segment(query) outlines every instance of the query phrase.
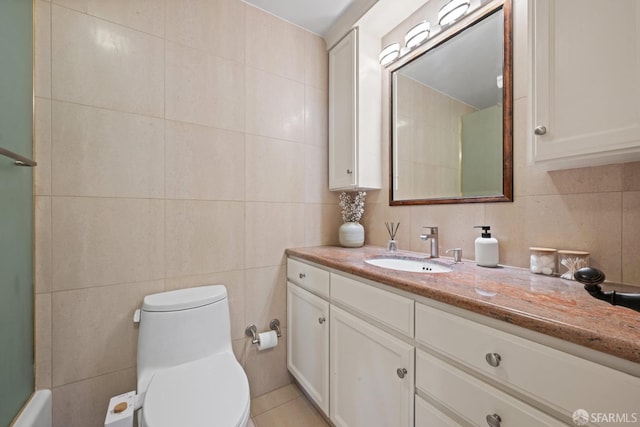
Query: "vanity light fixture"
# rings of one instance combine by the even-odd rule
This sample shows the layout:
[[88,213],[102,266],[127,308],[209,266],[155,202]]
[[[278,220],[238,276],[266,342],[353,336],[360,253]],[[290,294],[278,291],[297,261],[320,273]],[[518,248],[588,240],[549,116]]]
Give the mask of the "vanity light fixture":
[[465,15],[470,6],[470,0],[450,0],[443,6],[438,13],[438,21],[439,25],[444,26],[450,25],[461,17]]
[[399,57],[400,53],[400,46],[397,42],[389,45],[384,48],[381,52],[379,56],[380,65],[385,66],[391,63]]
[[404,38],[406,47],[410,49],[415,47],[419,45],[429,37],[430,31],[430,23],[427,21],[422,21],[409,30],[406,34]]

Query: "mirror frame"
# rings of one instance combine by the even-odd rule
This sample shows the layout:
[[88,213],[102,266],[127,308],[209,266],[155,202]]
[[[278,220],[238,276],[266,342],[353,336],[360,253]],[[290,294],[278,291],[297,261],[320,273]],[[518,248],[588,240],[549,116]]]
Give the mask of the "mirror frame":
[[[390,165],[389,172],[389,206],[473,203],[498,202],[513,202],[513,58],[512,9],[511,0],[504,0],[491,2],[477,9],[431,38],[422,45],[407,54],[388,68],[390,117],[389,140]],[[393,180],[394,176],[394,93],[393,74],[405,65],[434,48],[441,45],[474,24],[503,8],[504,26],[504,34],[503,95],[503,195],[455,197],[399,200],[394,200],[393,194],[394,184]]]

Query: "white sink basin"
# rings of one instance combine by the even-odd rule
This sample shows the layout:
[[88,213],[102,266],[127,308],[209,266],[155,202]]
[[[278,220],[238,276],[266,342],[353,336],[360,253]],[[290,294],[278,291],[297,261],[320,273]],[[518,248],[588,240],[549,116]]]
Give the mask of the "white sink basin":
[[451,272],[452,268],[433,261],[427,258],[423,259],[401,258],[387,257],[389,258],[374,258],[365,260],[366,263],[376,266],[389,269],[409,272],[432,273],[444,273]]

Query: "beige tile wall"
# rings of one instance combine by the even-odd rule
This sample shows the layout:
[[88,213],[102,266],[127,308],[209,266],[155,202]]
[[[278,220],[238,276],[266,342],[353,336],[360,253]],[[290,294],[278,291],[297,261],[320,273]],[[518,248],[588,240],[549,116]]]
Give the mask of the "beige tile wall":
[[36,245],[36,387],[54,389],[54,426],[101,426],[109,397],[135,388],[136,329],[131,318],[145,294],[213,283],[226,283],[229,294],[233,348],[249,376],[252,395],[260,395],[289,383],[283,340],[276,349],[258,353],[243,335],[249,322],[267,330],[270,319],[278,317],[286,331],[285,274],[283,251],[288,246],[335,244],[339,217],[336,196],[327,191],[327,52],[323,39],[236,0],[168,0],[162,1],[36,0]]
[[[397,129],[398,155],[396,162],[401,173],[397,175],[398,185],[394,192],[398,198],[417,199],[424,198],[423,194],[431,194],[435,197],[448,197],[461,194],[461,170],[460,139],[456,132],[450,131],[461,126],[460,118],[465,114],[475,111],[473,107],[432,88],[410,77],[397,75],[398,97],[403,100],[399,105],[396,120],[407,123]],[[429,135],[438,135],[439,144],[435,147],[428,147],[424,144],[416,144],[412,141],[425,141]]]
[[[367,243],[384,246],[388,238],[383,221],[402,222],[397,238],[400,248],[424,252],[428,250],[427,244],[418,238],[423,226],[440,226],[440,252],[448,248],[461,247],[465,259],[474,259],[474,240],[480,233],[471,226],[487,224],[491,226],[493,234],[500,242],[500,263],[507,265],[528,267],[530,246],[544,246],[562,249],[584,250],[591,252],[592,265],[604,269],[609,280],[640,285],[640,162],[551,172],[546,172],[526,165],[526,130],[528,73],[527,66],[527,0],[513,0],[514,22],[514,175],[515,201],[510,203],[388,207],[388,158],[383,159],[383,190],[369,193],[364,219]],[[383,45],[399,40],[410,27],[433,12],[434,2],[429,2],[416,16],[408,19],[383,38]],[[389,103],[383,102],[383,153],[388,153]],[[389,95],[388,74],[383,73],[383,100]]]

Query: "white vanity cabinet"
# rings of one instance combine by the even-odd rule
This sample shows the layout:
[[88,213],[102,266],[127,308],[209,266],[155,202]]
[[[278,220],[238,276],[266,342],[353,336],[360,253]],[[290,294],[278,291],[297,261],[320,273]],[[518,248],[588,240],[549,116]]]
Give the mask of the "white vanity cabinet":
[[342,275],[327,271],[296,259],[287,258],[287,314],[288,318],[287,367],[300,385],[320,409],[339,427],[412,427],[414,416],[414,346],[409,341],[413,340],[414,301],[410,299]]
[[289,319],[287,333],[287,363],[288,369],[324,413],[329,417],[329,306],[328,302],[289,282],[287,286],[287,310]]
[[[427,305],[416,303],[416,344],[434,352],[445,360],[451,360],[475,374],[471,376],[452,365],[432,356],[421,350],[417,351],[416,381],[418,389],[449,407],[454,412],[474,423],[481,418],[484,410],[486,416],[495,413],[504,420],[520,420],[515,425],[562,425],[535,409],[523,401],[546,408],[550,412],[570,420],[576,410],[583,409],[590,413],[613,413],[629,416],[640,409],[640,379],[621,372],[459,316]],[[524,401],[517,400],[487,383],[499,384],[511,395],[520,396]]]
[[381,188],[381,87],[380,83],[381,75],[380,66],[377,60],[380,40],[368,35],[359,28],[354,28],[329,50],[329,190],[356,190],[377,189]]
[[366,427],[413,426],[414,364],[414,347],[407,343],[336,307],[331,305],[330,360],[331,380],[330,406],[331,420],[338,427]]
[[390,426],[413,427],[414,385],[415,376],[413,335],[414,331],[414,302],[411,298],[391,292],[363,279],[332,272],[331,277],[330,384],[330,418],[337,427],[386,427]]
[[[507,394],[431,355],[418,349],[416,353],[416,385],[419,390],[435,401],[445,406],[460,418],[473,425],[488,425],[493,427],[524,426],[530,427],[555,426],[559,427],[566,425],[559,421]],[[428,427],[425,423],[417,424],[417,427]]]
[[323,412],[329,417],[329,303],[326,299],[329,295],[329,272],[296,260],[287,259],[287,311],[288,317],[287,340],[287,368]]
[[586,3],[582,0],[529,0],[529,50],[530,68],[528,137],[530,163],[550,170],[628,162],[640,160],[640,45],[640,5],[637,0],[594,0]]
[[[359,277],[314,264],[290,258],[287,262],[288,292],[288,367],[307,393],[337,427],[442,427],[460,425],[518,426],[552,426],[573,425],[572,416],[580,409],[590,415],[588,426],[623,425],[640,421],[640,378],[606,366],[607,356],[569,343],[559,344],[549,337]],[[619,418],[612,423],[610,413]]]

